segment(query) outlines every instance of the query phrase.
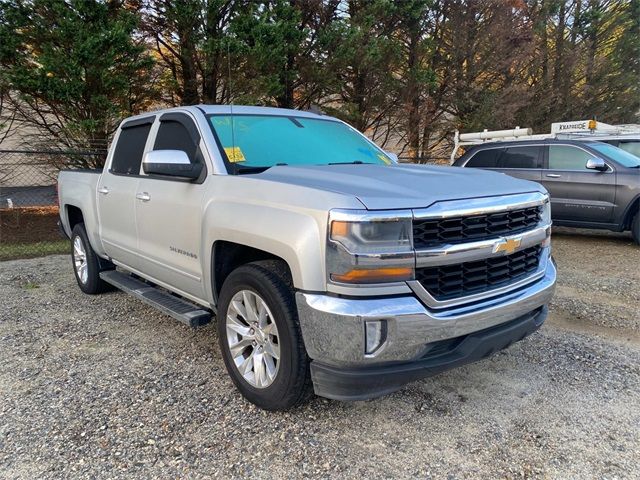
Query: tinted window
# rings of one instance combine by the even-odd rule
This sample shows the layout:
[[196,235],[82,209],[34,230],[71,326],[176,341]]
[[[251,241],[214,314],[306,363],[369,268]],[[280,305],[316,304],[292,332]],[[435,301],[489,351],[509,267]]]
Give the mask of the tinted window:
[[198,146],[190,133],[185,126],[180,122],[172,120],[161,121],[155,140],[154,150],[180,150],[186,152],[191,162],[195,163],[199,157],[198,152]]
[[579,148],[571,146],[551,145],[549,148],[549,169],[566,170],[582,170],[586,169],[586,164],[589,159],[593,158],[593,155]]
[[349,126],[340,122],[322,119],[292,116],[256,115],[214,115],[209,118],[211,127],[216,134],[228,160],[238,167],[258,167],[268,168],[277,164],[298,165],[322,165],[359,162],[386,165],[394,163],[384,152]]
[[498,168],[498,161],[503,150],[504,149],[496,148],[494,149],[481,150],[473,155],[471,159],[466,163],[465,167],[490,168]]
[[513,147],[507,148],[502,158],[502,168],[542,168],[541,161],[541,156],[540,154],[543,147],[537,146],[524,146],[520,147]]
[[637,157],[640,157],[640,140],[635,140],[637,141],[621,141],[618,146],[620,148]]
[[127,174],[139,174],[143,154],[148,135],[151,127],[151,123],[140,125],[122,129],[119,135],[112,162],[111,169],[112,173]]

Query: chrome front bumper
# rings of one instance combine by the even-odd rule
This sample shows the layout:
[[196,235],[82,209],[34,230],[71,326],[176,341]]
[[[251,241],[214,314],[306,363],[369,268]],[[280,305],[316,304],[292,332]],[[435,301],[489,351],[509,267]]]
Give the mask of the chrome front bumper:
[[[362,366],[393,362],[405,362],[422,358],[432,342],[458,337],[489,328],[518,318],[547,304],[553,295],[556,281],[556,267],[549,257],[543,276],[536,278],[533,282],[514,290],[468,304],[442,309],[428,308],[413,296],[388,297],[357,299],[297,292],[296,297],[303,337],[308,354],[316,362],[337,367]],[[386,320],[387,326],[386,340],[374,354],[365,354],[365,321]]]

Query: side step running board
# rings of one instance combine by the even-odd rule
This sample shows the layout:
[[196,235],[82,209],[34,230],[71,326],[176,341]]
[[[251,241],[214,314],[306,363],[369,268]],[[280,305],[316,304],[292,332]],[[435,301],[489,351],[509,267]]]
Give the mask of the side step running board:
[[146,283],[133,277],[129,274],[114,270],[100,272],[101,279],[121,290],[141,300],[151,306],[190,326],[194,327],[203,325],[211,321],[212,313],[199,306],[172,295],[164,290],[153,287]]

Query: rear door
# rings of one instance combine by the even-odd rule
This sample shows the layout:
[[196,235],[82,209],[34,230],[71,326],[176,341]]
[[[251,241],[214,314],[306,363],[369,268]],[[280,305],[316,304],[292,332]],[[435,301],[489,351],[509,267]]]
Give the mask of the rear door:
[[543,184],[550,193],[552,207],[551,211],[553,219],[590,223],[607,223],[612,221],[615,202],[616,178],[614,168],[609,163],[609,168],[605,173],[585,168],[587,161],[596,157],[584,148],[573,145],[559,145],[553,144],[548,146],[546,168],[543,172]]
[[124,124],[117,137],[112,156],[108,161],[109,167],[103,172],[98,183],[97,192],[97,204],[99,219],[100,237],[105,251],[111,258],[135,269],[138,265],[137,244],[137,232],[135,216],[135,197],[141,163],[151,127],[155,117],[151,116],[145,118],[133,120]]
[[[199,181],[190,182],[170,177],[152,176],[142,175],[139,180],[136,193],[135,207],[138,229],[138,246],[140,255],[145,264],[143,272],[159,282],[167,284],[183,293],[200,299],[205,298],[202,281],[201,244],[201,235],[203,195],[207,177],[205,168]],[[193,120],[187,113],[174,112],[165,114],[160,117],[156,136],[151,150],[181,150],[186,152],[191,162],[205,162],[201,148],[201,137]]]
[[544,145],[525,145],[521,146],[510,146],[505,149],[500,159],[500,171],[514,177],[522,179],[540,182],[542,178],[542,173],[544,149]]

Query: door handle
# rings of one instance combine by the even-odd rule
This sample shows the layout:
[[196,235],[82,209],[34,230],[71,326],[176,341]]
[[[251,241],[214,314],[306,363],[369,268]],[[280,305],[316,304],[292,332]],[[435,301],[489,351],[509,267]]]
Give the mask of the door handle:
[[98,192],[105,195],[109,193],[109,189],[107,187],[103,186],[98,189]]
[[150,200],[151,199],[150,195],[146,192],[136,193],[136,198],[144,202],[146,202]]
[[559,174],[546,174],[547,177],[554,178],[559,178],[562,176]]

